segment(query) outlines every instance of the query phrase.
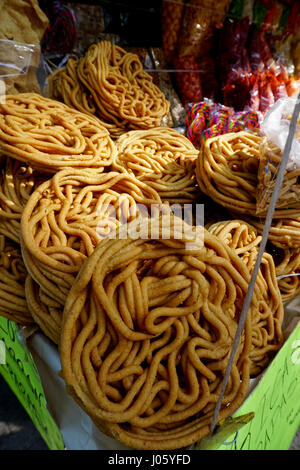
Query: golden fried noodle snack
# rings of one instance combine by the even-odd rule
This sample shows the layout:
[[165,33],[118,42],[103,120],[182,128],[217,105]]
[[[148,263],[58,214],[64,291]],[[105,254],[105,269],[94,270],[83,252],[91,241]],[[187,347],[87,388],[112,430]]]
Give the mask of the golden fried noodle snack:
[[[229,133],[208,139],[204,144],[196,163],[196,173],[197,181],[201,190],[216,202],[237,215],[242,214],[245,216],[257,216],[257,196],[258,174],[261,156],[261,137],[244,131],[234,133]],[[295,217],[294,209],[277,206],[272,217],[276,219]]]
[[256,196],[257,174],[259,163],[259,149],[260,137],[243,131],[236,133],[230,133],[208,139],[203,146],[196,164],[196,171],[197,181],[201,190],[216,202],[229,210],[233,210],[237,213],[256,214]]
[[274,260],[278,284],[281,294],[282,300],[285,302],[295,298],[300,292],[300,248],[280,248],[268,242],[267,250],[272,256]]
[[49,175],[43,175],[36,171],[28,165],[18,160],[7,157],[4,161],[0,175],[0,233],[8,237],[16,243],[20,243],[20,221],[23,210],[31,194],[37,185],[46,180]]
[[34,321],[27,307],[25,296],[24,284],[27,272],[22,259],[20,247],[2,235],[0,235],[0,315],[21,325],[30,325],[34,323]]
[[134,175],[141,181],[146,183],[157,191],[162,199],[170,202],[187,203],[195,200],[199,193],[196,182],[195,175],[195,163],[199,153],[198,151],[189,140],[174,129],[159,127],[154,129],[131,131],[124,134],[116,141],[117,155],[113,163],[113,168],[121,172],[125,172]]
[[[256,281],[256,284],[266,302],[259,310],[253,312],[252,321],[252,349],[250,355],[251,363],[251,367],[250,371],[251,375],[257,375],[269,363],[275,352],[279,350],[283,343],[282,324],[284,312],[280,289],[276,277],[277,274],[273,258],[269,253],[265,252],[263,255],[260,267]],[[213,224],[208,228],[209,232],[214,234],[236,252],[247,266],[251,275],[258,255],[259,245],[262,237],[258,235],[256,229],[247,223],[241,220],[229,220]],[[269,308],[264,308],[267,304]]]
[[[250,274],[246,266],[236,253],[215,236],[204,230],[204,243],[187,250],[184,237],[178,240],[175,229],[166,240],[163,226],[157,239],[147,238],[105,239],[85,262],[67,298],[64,311],[60,350],[63,376],[69,392],[102,430],[128,446],[138,449],[176,449],[191,445],[211,431],[209,427],[220,391],[243,302],[249,284]],[[254,312],[269,309],[260,291],[256,288],[220,411],[219,420],[229,415],[243,402],[248,389],[250,373],[250,354],[252,347],[252,318]]]
[[126,51],[120,47],[108,41],[102,41],[96,44],[92,44],[85,55],[83,60],[79,62],[77,71],[80,81],[90,92],[98,109],[97,115],[104,121],[114,124],[125,131],[128,127],[132,129],[145,129],[159,126],[162,120],[169,113],[169,103],[162,92],[153,82],[151,75],[144,71],[142,63],[137,55]]
[[49,87],[49,94],[51,98],[59,100],[69,106],[89,115],[97,117],[100,121],[101,125],[107,129],[112,137],[115,138],[119,137],[124,131],[123,129],[116,125],[103,121],[97,113],[97,107],[89,90],[80,82],[77,71],[80,61],[85,60],[82,58],[78,60],[70,57],[65,67],[56,70],[48,77]]
[[[274,188],[282,157],[282,151],[273,143],[264,138],[263,137],[261,144],[261,153],[258,175],[257,200],[257,216],[265,216],[267,212]],[[298,217],[300,210],[300,186],[299,181],[300,173],[300,169],[296,167],[285,171],[282,185],[279,192],[278,198],[275,207],[288,210],[288,215],[292,217]]]
[[61,330],[62,308],[59,302],[57,302],[47,295],[32,278],[28,273],[25,282],[25,295],[28,309],[34,320],[46,336],[50,339],[57,345],[59,344]]
[[0,153],[22,161],[34,167],[53,172],[66,167],[75,167],[79,168],[92,167],[103,170],[112,164],[115,152],[115,146],[109,135],[108,131],[95,118],[79,112],[57,101],[45,98],[37,94],[31,93],[26,93],[15,95],[6,95],[0,103]]
[[31,195],[22,214],[21,225],[21,235],[22,251],[25,263],[31,276],[49,297],[63,305],[70,288],[84,260],[91,255],[97,245],[109,234],[113,235],[114,231],[119,225],[127,223],[148,210],[152,204],[161,204],[161,200],[155,190],[131,176],[114,172],[102,173],[93,169],[66,169],[60,171],[49,180],[39,186]]
[[[269,231],[268,238],[269,242],[278,247],[284,249],[300,249],[300,217],[293,217],[291,218],[279,218],[273,221]],[[264,229],[264,219],[254,218],[245,217],[248,223],[254,226],[257,230],[259,234],[262,234]]]

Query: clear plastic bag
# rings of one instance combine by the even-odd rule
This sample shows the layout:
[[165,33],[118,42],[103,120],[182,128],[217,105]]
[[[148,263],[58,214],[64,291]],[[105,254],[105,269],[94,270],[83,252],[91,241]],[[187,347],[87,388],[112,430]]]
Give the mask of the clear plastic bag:
[[[262,140],[260,156],[260,163],[258,173],[257,202],[257,215],[263,216],[267,213],[269,202],[270,202],[286,141],[288,135],[291,118],[297,99],[288,97],[280,99],[268,110],[262,123],[262,130],[265,136]],[[300,119],[297,125],[285,174],[284,179],[276,206],[277,209],[287,209],[289,216],[295,216],[299,215],[300,207]]]
[[0,95],[9,94],[14,94],[28,92],[34,92],[41,93],[41,88],[38,72],[41,66],[41,61],[40,46],[32,44],[27,44],[5,39],[0,39]]

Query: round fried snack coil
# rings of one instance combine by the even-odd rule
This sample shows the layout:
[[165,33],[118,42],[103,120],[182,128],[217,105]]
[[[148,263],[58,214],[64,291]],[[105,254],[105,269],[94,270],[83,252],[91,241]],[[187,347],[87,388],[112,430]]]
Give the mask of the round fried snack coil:
[[63,305],[69,290],[84,260],[91,255],[95,247],[107,235],[113,236],[114,230],[121,224],[125,224],[138,216],[147,215],[152,204],[160,205],[161,201],[156,191],[131,176],[114,172],[102,173],[92,169],[66,169],[60,171],[49,180],[39,186],[31,195],[22,214],[21,225],[21,244],[24,261],[31,276],[40,287],[53,299]]
[[[263,138],[261,145],[261,155],[258,173],[257,202],[257,214],[260,216],[265,216],[268,209],[274,188],[281,160],[282,160],[282,152],[274,143],[270,142],[267,138]],[[277,207],[288,209],[290,217],[291,216],[297,217],[300,210],[300,187],[299,183],[300,169],[296,167],[288,169],[285,172],[283,181],[276,204]]]
[[126,51],[122,48],[107,41],[102,41],[96,44],[92,44],[79,64],[77,72],[81,82],[91,93],[98,109],[98,115],[103,120],[114,124],[126,130],[128,126],[132,129],[145,129],[160,126],[162,119],[169,113],[169,103],[162,92],[153,82],[151,75],[143,71],[143,65],[137,55]]
[[[260,149],[261,137],[244,131],[235,133],[229,133],[210,138],[206,141],[202,148],[196,163],[196,175],[198,184],[202,192],[206,194],[216,202],[224,207],[231,212],[235,213],[237,217],[242,214],[244,216],[257,216],[257,196],[258,170],[260,162]],[[294,209],[276,207],[273,217],[275,219],[294,216]]]
[[281,294],[282,300],[285,302],[295,298],[300,292],[300,248],[280,248],[268,242],[267,250],[272,256],[274,260],[278,284]]
[[84,114],[57,101],[32,93],[26,93],[15,95],[6,95],[4,102],[0,102],[0,153],[22,161],[30,165],[53,173],[60,169],[67,167],[95,167],[103,170],[112,164],[115,154],[115,146],[108,132],[96,118]]
[[[273,220],[270,228],[268,237],[268,241],[277,247],[283,249],[300,249],[300,217],[290,217],[288,218],[280,218]],[[252,217],[245,217],[245,220],[256,228],[259,234],[262,234],[264,229],[264,219]]]
[[[252,350],[250,354],[251,362],[251,375],[256,375],[264,368],[271,359],[275,352],[279,350],[283,343],[282,324],[284,313],[283,305],[279,286],[276,277],[277,274],[273,258],[269,253],[265,252],[263,255],[256,282],[257,286],[266,302],[260,309],[253,313],[252,322]],[[262,237],[257,234],[257,230],[248,223],[241,220],[228,220],[213,224],[208,228],[209,232],[214,234],[236,252],[247,266],[252,274],[258,254],[259,244]]]
[[[132,448],[157,450],[178,449],[192,444],[211,432],[209,426],[220,391],[244,298],[248,288],[250,274],[245,263],[226,245],[214,235],[204,230],[204,245],[188,249],[184,238],[176,237],[176,230],[165,240],[163,226],[158,239],[147,238],[104,240],[85,262],[66,300],[60,346],[62,372],[68,391],[103,431]],[[252,302],[223,401],[219,420],[229,415],[241,404],[247,393],[250,374],[250,355],[252,348],[252,317],[258,308],[268,308],[260,290],[256,287]]]
[[200,153],[196,163],[196,174],[198,183],[201,190],[215,201],[229,210],[233,210],[238,213],[256,214],[256,196],[257,174],[259,163],[259,148],[260,138],[246,132],[238,132],[212,137],[206,141]]
[[99,118],[102,126],[108,130],[112,138],[118,138],[125,130],[116,125],[101,120],[97,113],[97,107],[90,92],[80,81],[77,71],[80,63],[84,60],[83,58],[76,60],[71,57],[64,68],[57,69],[48,77],[49,87],[49,94],[52,99],[58,100],[64,103],[68,106],[76,109],[81,112]]
[[30,325],[35,323],[27,307],[25,296],[24,284],[27,272],[23,262],[19,245],[16,244],[2,235],[0,235],[0,315],[21,325]]
[[50,176],[41,174],[28,165],[20,161],[8,157],[4,160],[0,175],[0,233],[8,237],[16,243],[20,243],[20,221],[23,210],[34,188]]
[[159,127],[154,129],[130,131],[124,134],[116,141],[117,155],[113,163],[113,168],[121,172],[125,172],[133,175],[155,189],[163,200],[175,203],[187,203],[195,200],[199,193],[195,176],[195,163],[199,153],[198,151],[189,140],[174,129]]

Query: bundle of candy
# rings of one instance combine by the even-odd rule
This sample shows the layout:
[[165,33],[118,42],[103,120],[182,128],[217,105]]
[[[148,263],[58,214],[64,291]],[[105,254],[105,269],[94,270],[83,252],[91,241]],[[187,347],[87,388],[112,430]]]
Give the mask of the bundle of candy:
[[186,118],[187,136],[198,150],[204,142],[209,138],[215,136],[233,132],[247,131],[260,135],[260,125],[262,116],[260,112],[252,111],[236,111],[232,108],[218,103],[215,103],[211,100],[205,99],[199,103],[189,104],[187,108]]

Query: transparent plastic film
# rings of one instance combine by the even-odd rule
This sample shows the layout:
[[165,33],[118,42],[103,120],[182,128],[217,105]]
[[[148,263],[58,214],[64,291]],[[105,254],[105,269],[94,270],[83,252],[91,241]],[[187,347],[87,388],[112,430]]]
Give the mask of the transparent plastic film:
[[[260,163],[258,171],[257,204],[257,215],[262,216],[266,214],[273,190],[282,156],[289,129],[291,116],[297,100],[296,98],[281,98],[268,110],[262,123],[262,131],[264,136],[261,142],[260,153]],[[300,207],[300,120],[298,120],[290,154],[283,182],[276,207],[278,209],[285,209],[289,211],[289,216],[298,216]]]

